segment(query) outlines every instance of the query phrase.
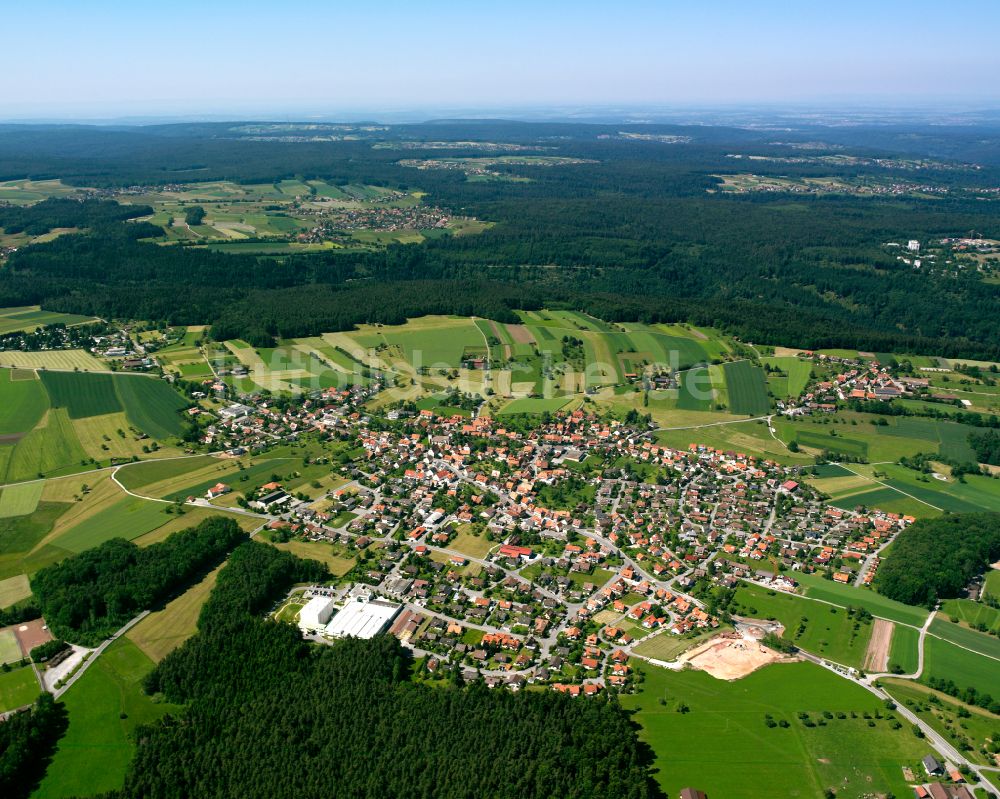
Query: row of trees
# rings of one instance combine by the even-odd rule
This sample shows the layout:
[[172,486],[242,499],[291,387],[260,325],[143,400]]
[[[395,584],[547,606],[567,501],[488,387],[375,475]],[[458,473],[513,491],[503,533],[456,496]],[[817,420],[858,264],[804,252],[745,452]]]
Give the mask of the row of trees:
[[214,517],[203,521],[197,527],[175,533],[162,542],[143,548],[121,538],[111,540],[39,571],[30,579],[34,596],[50,628],[57,637],[81,644],[92,645],[107,637],[140,612],[178,595],[224,559],[226,555],[247,536],[232,518]]
[[875,585],[879,593],[908,604],[932,607],[941,599],[960,596],[971,580],[984,572],[990,563],[1000,558],[1000,513],[949,514],[935,519],[921,519],[901,533],[876,574]]

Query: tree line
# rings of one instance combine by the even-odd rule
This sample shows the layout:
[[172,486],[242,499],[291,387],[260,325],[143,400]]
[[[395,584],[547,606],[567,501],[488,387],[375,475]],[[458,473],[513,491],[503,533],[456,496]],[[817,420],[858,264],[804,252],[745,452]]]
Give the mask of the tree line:
[[31,579],[32,592],[43,616],[55,636],[79,644],[92,646],[108,637],[139,613],[176,596],[214,567],[247,536],[232,518],[213,517],[203,521],[196,527],[174,533],[164,541],[144,548],[122,538],[116,538],[40,570]]

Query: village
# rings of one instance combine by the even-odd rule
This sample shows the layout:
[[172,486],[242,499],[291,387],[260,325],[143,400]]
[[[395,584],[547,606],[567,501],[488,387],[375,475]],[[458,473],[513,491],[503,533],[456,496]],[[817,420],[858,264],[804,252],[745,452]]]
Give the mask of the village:
[[[818,572],[839,583],[869,584],[878,566],[878,552],[913,519],[883,512],[850,512],[825,505],[791,468],[740,453],[696,445],[682,451],[654,444],[645,426],[577,410],[524,430],[487,417],[443,416],[432,411],[369,413],[361,406],[373,389],[350,390],[330,389],[299,404],[277,408],[266,397],[224,407],[204,432],[204,443],[233,456],[260,451],[277,441],[308,436],[356,444],[359,457],[342,468],[346,482],[328,494],[325,511],[269,482],[244,503],[248,509],[268,516],[266,534],[284,540],[328,542],[358,554],[357,565],[333,586],[314,586],[290,596],[276,615],[297,622],[308,637],[321,642],[349,634],[391,632],[410,648],[429,674],[444,670],[516,689],[532,682],[574,694],[631,689],[634,646],[657,635],[696,642],[734,621],[712,613],[703,598],[705,585],[731,587],[746,579],[776,590],[795,591],[797,572]],[[194,501],[206,505],[234,488],[222,482]],[[754,649],[763,629],[742,624],[738,628]]]

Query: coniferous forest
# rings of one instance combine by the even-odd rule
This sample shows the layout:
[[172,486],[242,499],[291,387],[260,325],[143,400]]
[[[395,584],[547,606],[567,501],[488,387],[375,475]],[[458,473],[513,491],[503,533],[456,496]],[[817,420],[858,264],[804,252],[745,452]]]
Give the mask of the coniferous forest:
[[323,567],[250,541],[234,550],[201,614],[198,634],[165,658],[147,680],[146,689],[187,707],[180,718],[167,718],[140,732],[137,753],[119,797],[234,797],[277,799],[307,796],[389,797],[506,797],[524,799],[563,796],[626,799],[658,795],[650,782],[646,754],[627,715],[612,701],[574,699],[550,692],[489,690],[481,681],[464,687],[456,674],[447,685],[431,686],[408,681],[408,657],[395,638],[384,635],[368,641],[349,639],[325,647],[304,643],[297,628],[263,619],[261,613],[294,583],[323,578]]
[[[363,322],[397,323],[409,316],[431,313],[473,314],[511,322],[513,308],[566,307],[621,321],[692,321],[760,343],[934,353],[941,356],[992,358],[1000,357],[1000,330],[994,321],[1000,286],[971,272],[942,274],[912,269],[881,248],[888,239],[934,240],[946,236],[1000,237],[993,204],[958,193],[933,197],[806,195],[719,193],[716,173],[735,170],[730,153],[745,148],[782,157],[799,152],[762,142],[746,130],[702,129],[693,143],[674,147],[604,138],[607,129],[592,125],[456,123],[395,127],[384,136],[403,138],[462,136],[464,141],[501,140],[581,160],[571,166],[497,166],[499,173],[515,172],[521,182],[470,182],[460,172],[406,167],[398,150],[374,148],[371,142],[290,143],[244,139],[225,126],[181,125],[112,131],[84,129],[73,132],[71,156],[65,129],[0,130],[1,177],[59,177],[71,185],[108,187],[219,179],[250,183],[294,177],[426,190],[426,202],[494,224],[482,234],[438,237],[416,245],[392,245],[378,252],[332,251],[275,258],[215,253],[182,246],[162,247],[144,240],[157,232],[148,222],[121,220],[137,214],[106,201],[82,204],[74,217],[60,200],[26,209],[0,207],[0,225],[36,231],[70,223],[86,231],[13,252],[0,276],[0,306],[42,304],[55,310],[186,324],[212,323],[216,338],[241,337],[261,347],[280,337],[313,335]],[[932,181],[944,188],[993,184],[1000,174],[1000,154],[961,136],[951,137],[949,156],[983,160],[976,171],[936,171]],[[755,162],[754,169],[794,177],[829,176],[855,180],[868,178],[865,166]],[[919,146],[940,150],[937,140],[853,131],[855,148],[873,154]],[[913,181],[912,172],[885,169],[878,176]],[[406,157],[434,156],[414,143]],[[692,133],[691,129],[659,126],[672,133]],[[458,148],[449,154],[475,156]]]
[[992,513],[958,514],[919,520],[901,534],[876,574],[875,584],[879,592],[893,599],[909,604],[933,607],[938,600],[960,596],[972,578],[982,574],[990,564],[1000,558],[1000,514]]

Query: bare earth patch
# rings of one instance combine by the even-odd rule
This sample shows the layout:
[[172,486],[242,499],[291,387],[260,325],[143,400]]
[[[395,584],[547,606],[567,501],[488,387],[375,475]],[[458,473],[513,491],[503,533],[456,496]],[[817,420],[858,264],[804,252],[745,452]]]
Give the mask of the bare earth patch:
[[734,637],[730,635],[724,635],[713,639],[683,655],[679,660],[688,663],[694,668],[705,671],[715,678],[725,680],[735,680],[746,676],[756,670],[772,663],[795,659],[763,646],[759,641],[752,637]]
[[864,671],[880,673],[886,670],[894,627],[893,623],[882,619],[876,619],[874,623],[871,637],[863,664]]
[[17,638],[23,654],[26,657],[30,654],[31,650],[36,647],[53,639],[51,632],[47,629],[43,619],[38,619],[14,626],[7,629],[13,629]]
[[537,343],[531,331],[523,325],[519,324],[508,324],[506,327],[511,336],[516,343],[527,344],[535,344]]

